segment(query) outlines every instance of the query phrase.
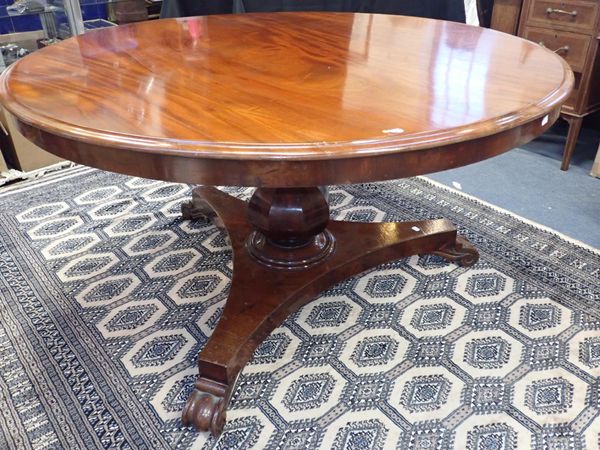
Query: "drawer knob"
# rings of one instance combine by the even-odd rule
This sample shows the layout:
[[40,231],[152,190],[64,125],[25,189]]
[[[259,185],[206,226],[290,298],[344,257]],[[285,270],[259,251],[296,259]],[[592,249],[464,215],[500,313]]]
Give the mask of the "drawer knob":
[[570,15],[572,17],[576,17],[578,13],[577,14],[577,10],[569,11],[564,10],[560,9],[551,8],[547,8],[546,13],[547,15],[556,14]]
[[[561,47],[560,47],[552,51],[557,54],[565,53],[565,54],[569,52],[570,48],[568,45],[566,45]],[[540,40],[539,45],[545,48],[547,48],[544,42],[545,41],[541,41]]]

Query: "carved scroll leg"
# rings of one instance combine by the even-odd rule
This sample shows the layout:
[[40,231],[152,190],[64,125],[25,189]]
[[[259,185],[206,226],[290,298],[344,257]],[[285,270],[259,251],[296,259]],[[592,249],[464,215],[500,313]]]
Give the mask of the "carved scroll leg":
[[[226,409],[230,400],[237,376],[246,360],[236,365],[230,365],[226,362],[233,358],[241,344],[231,344],[219,333],[223,326],[223,316],[228,316],[232,308],[243,302],[248,292],[246,287],[255,281],[242,280],[242,286],[238,286],[240,276],[247,275],[244,271],[234,269],[234,277],[224,312],[216,328],[198,357],[199,376],[182,412],[182,421],[185,426],[191,426],[200,431],[209,431],[215,436],[220,436],[226,420]],[[234,267],[240,259],[248,259],[244,247],[245,238],[250,234],[250,228],[246,221],[246,203],[213,187],[199,186],[193,190],[193,198],[189,204],[192,214],[209,215],[220,222],[223,226],[227,225],[228,237],[231,241],[234,252]],[[235,329],[237,333],[228,333],[226,326],[225,335],[234,338],[239,338],[238,332],[244,336],[243,325],[247,325],[249,320],[241,320],[230,329]],[[216,353],[217,357],[210,357]]]
[[[202,218],[210,218],[217,227],[224,228],[223,222],[215,212],[205,198],[205,194],[207,191],[206,187],[200,186],[192,190],[192,199],[188,202],[183,203],[181,206],[182,218],[186,220],[192,220]],[[215,189],[214,187],[209,189]]]
[[[446,219],[399,223],[364,223],[331,221],[327,228],[335,244],[335,251],[328,252],[325,257],[326,263],[313,263],[303,256],[307,246],[279,246],[280,259],[274,261],[287,268],[286,263],[299,261],[306,265],[303,270],[270,268],[271,259],[265,262],[249,251],[249,246],[255,245],[251,232],[260,228],[251,225],[253,218],[259,225],[262,219],[269,219],[273,204],[283,204],[290,211],[302,210],[314,226],[307,231],[320,234],[321,226],[315,226],[314,212],[323,213],[322,202],[315,201],[317,189],[308,189],[280,192],[276,190],[258,190],[249,205],[213,188],[199,187],[196,197],[206,201],[220,216],[227,228],[233,251],[233,275],[227,302],[217,325],[198,358],[199,377],[183,411],[183,423],[219,436],[225,421],[225,410],[230,400],[237,377],[256,349],[270,332],[301,306],[312,300],[321,292],[347,278],[389,261],[419,253],[435,253],[465,265],[475,264],[478,254],[465,239],[456,237],[456,228]],[[288,220],[287,223],[305,223],[301,220]],[[311,236],[308,232],[294,237]],[[269,245],[278,246],[276,239]],[[289,233],[285,227],[281,233]]]
[[182,421],[185,426],[192,426],[198,430],[209,431],[215,436],[219,436],[222,431],[226,420],[225,409],[231,394],[231,388],[201,377],[195,383],[194,388],[187,401],[182,414]]
[[273,328],[283,321],[288,314],[287,310],[279,311],[280,303],[285,303],[292,294],[280,293],[276,290],[283,282],[284,276],[277,273],[271,274],[276,282],[268,282],[264,285],[257,285],[255,292],[249,293],[248,288],[256,279],[264,280],[269,277],[269,272],[245,256],[237,254],[245,261],[244,265],[249,271],[234,271],[230,292],[223,312],[217,325],[198,358],[199,377],[182,413],[182,421],[185,426],[192,426],[200,431],[209,431],[215,436],[219,436],[226,421],[226,412],[239,374],[258,346]]
[[470,267],[477,263],[479,259],[479,254],[476,248],[465,238],[461,236],[457,236],[456,240],[453,245],[446,246],[436,251],[431,252],[432,254],[440,256],[447,260],[455,263],[462,267]]

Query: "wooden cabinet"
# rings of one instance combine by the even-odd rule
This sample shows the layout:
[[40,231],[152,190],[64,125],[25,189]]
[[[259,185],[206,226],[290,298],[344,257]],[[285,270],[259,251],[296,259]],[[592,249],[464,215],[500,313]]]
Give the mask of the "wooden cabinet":
[[500,31],[510,34],[516,35],[518,30],[518,25],[522,7],[523,0],[494,0],[491,23],[491,28]]
[[568,30],[590,34],[595,31],[597,22],[599,5],[597,0],[574,0],[570,1],[552,0],[536,0],[526,2],[526,17],[527,25],[546,27]]
[[561,116],[570,124],[561,169],[567,171],[579,134],[583,118],[600,108],[600,0],[523,0],[518,30],[518,35],[532,41],[536,42],[561,55],[570,65],[575,74],[575,89],[561,111]]

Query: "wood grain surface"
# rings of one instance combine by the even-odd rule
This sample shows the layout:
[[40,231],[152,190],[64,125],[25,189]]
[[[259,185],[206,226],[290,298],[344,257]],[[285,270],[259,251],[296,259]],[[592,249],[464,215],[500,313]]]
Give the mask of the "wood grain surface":
[[400,16],[338,13],[265,13],[173,19],[134,24],[91,32],[40,50],[11,66],[3,75],[0,85],[1,102],[17,117],[26,136],[44,148],[63,157],[100,168],[147,177],[196,183],[268,186],[299,186],[379,180],[414,175],[471,163],[508,150],[537,136],[552,124],[574,81],[570,70],[561,58],[531,42],[490,30],[455,23]]

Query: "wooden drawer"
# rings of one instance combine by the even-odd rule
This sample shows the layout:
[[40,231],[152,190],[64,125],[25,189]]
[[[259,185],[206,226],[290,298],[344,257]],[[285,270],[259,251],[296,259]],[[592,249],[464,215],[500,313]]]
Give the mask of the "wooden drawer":
[[598,1],[570,0],[561,1],[559,0],[533,0],[529,9],[527,18],[526,25],[544,27],[557,28],[593,34],[594,32],[600,8]]
[[530,27],[526,27],[523,34],[523,37],[544,46],[562,56],[569,64],[574,71],[579,72],[583,71],[585,65],[589,47],[592,37],[561,31],[556,31],[545,29]]

